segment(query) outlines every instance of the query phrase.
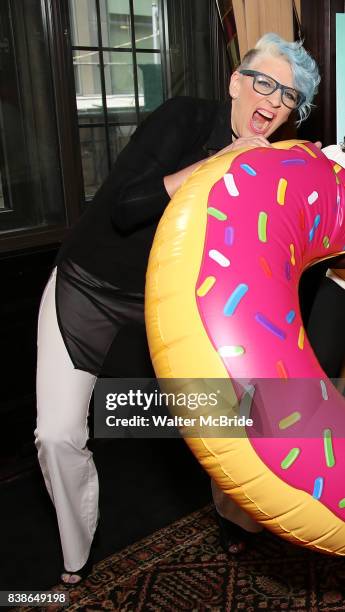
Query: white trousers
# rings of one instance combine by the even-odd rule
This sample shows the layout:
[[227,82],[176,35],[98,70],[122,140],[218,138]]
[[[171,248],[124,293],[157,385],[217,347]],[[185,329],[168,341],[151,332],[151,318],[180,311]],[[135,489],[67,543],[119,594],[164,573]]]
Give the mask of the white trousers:
[[[56,268],[48,282],[42,297],[39,313],[37,351],[37,427],[35,431],[35,443],[38,450],[38,457],[47,489],[56,511],[64,560],[64,568],[70,572],[79,570],[85,563],[88,557],[98,518],[98,478],[91,451],[87,447],[88,433],[87,420],[90,399],[96,380],[95,376],[87,372],[75,369],[66,348],[58,326],[55,297]],[[212,491],[215,504],[220,514],[251,531],[256,531],[258,527],[254,521],[232,501],[212,481]]]
[[38,450],[38,458],[48,491],[56,510],[65,567],[67,571],[78,571],[87,560],[98,517],[98,478],[91,451],[87,448],[88,432],[87,420],[90,399],[96,379],[94,375],[87,372],[75,369],[66,349],[59,329],[56,312],[55,294],[56,272],[55,268],[48,282],[42,297],[39,314],[37,348],[38,352],[37,373],[37,427],[35,431],[35,443]]

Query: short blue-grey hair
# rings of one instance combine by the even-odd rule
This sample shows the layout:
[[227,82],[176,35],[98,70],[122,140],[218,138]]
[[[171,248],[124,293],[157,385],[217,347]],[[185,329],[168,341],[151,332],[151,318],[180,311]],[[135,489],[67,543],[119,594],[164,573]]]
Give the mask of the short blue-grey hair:
[[255,58],[265,54],[283,58],[290,64],[293,76],[294,87],[304,95],[305,99],[297,109],[299,117],[297,123],[298,127],[309,115],[313,106],[312,101],[317,92],[320,81],[320,76],[318,67],[316,62],[306,50],[303,46],[303,41],[289,42],[283,39],[278,35],[274,33],[268,33],[261,37],[254,48],[248,51],[243,58],[238,70],[247,69],[252,63]]

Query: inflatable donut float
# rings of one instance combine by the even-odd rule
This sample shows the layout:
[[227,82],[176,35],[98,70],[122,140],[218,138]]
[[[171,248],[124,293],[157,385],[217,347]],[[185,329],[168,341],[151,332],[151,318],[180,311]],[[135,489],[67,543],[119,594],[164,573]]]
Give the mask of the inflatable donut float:
[[[314,263],[343,253],[345,249],[345,169],[329,160],[311,142],[287,141],[273,144],[273,148],[244,149],[207,160],[184,184],[173,198],[159,224],[150,256],[146,286],[146,324],[152,361],[157,377],[181,387],[203,379],[207,389],[221,382],[220,405],[199,407],[203,415],[223,414],[226,409],[228,416],[244,413],[253,420],[253,427],[245,426],[233,435],[235,428],[214,427],[211,434],[199,429],[197,433],[187,428],[182,433],[196,457],[220,487],[256,520],[283,538],[322,552],[345,555],[345,401],[321,369],[304,332],[299,305],[298,286],[303,271]],[[184,415],[192,416],[187,405]]]

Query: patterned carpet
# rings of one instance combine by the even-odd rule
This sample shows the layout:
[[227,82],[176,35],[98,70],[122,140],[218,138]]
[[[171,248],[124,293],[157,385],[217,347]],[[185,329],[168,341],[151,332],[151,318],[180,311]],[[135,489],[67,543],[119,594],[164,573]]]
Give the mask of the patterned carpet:
[[[269,611],[289,611],[307,612],[345,611],[345,559],[321,555],[287,544],[266,532],[258,537],[254,546],[240,557],[228,560],[219,547],[217,529],[212,508],[207,506],[146,538],[98,563],[89,579],[78,588],[70,591],[70,605],[63,609],[69,612],[84,612],[112,610],[124,612],[151,612],[204,611],[223,612],[242,610],[246,612]],[[39,610],[31,607],[16,608],[24,612]],[[58,610],[52,606],[48,610]]]

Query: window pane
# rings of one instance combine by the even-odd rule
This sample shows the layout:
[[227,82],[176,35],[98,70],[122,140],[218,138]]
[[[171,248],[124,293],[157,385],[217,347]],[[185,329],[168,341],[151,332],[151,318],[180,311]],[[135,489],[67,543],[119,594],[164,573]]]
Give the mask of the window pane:
[[129,0],[103,0],[101,4],[102,36],[102,43],[103,47],[119,47],[127,49],[131,49],[131,30],[130,17]]
[[[106,84],[107,102],[108,116],[109,120],[114,121],[121,122],[121,117],[126,114],[127,121],[131,119],[135,121],[135,105],[134,82],[132,56],[131,52],[126,53],[122,52],[104,52],[105,78]],[[132,117],[128,117],[128,113],[132,113]]]
[[3,87],[0,102],[0,166],[1,184],[0,207],[0,233],[45,226],[64,225],[65,217],[59,155],[59,149],[55,117],[54,94],[52,86],[50,58],[46,44],[46,24],[43,19],[41,3],[34,0],[28,0],[25,2],[13,1],[7,5],[7,9],[1,12],[1,31],[4,49],[1,55],[1,76]]
[[[12,175],[16,174],[13,167],[15,165],[9,163],[7,148],[7,142],[10,138],[6,138],[3,113],[4,112],[6,113],[6,104],[4,100],[4,111],[1,105],[0,106],[0,162],[0,211],[13,208],[13,202],[10,201],[10,196],[9,191],[6,186],[14,182],[14,175],[12,182],[9,175],[10,171],[10,166],[12,166]],[[17,122],[17,117],[15,113],[14,118]],[[11,129],[10,139],[13,135],[13,134]],[[6,119],[8,122],[8,114]],[[21,132],[20,136],[24,136]]]
[[72,46],[98,46],[97,19],[95,0],[69,0]]
[[123,125],[121,126],[111,127],[110,130],[111,152],[112,162],[113,164],[115,162],[117,157],[121,151],[128,143],[132,134],[133,134],[136,129],[136,125]]
[[163,102],[162,70],[160,53],[137,53],[137,66],[140,109],[141,112],[147,112],[153,110]]
[[94,120],[103,121],[104,112],[101,91],[100,66],[99,53],[95,51],[74,51],[73,58],[77,99],[77,109],[80,122],[87,122]]
[[135,27],[136,48],[155,49],[160,49],[159,14],[158,0],[134,0]]
[[0,209],[4,209],[5,207],[5,205],[3,193],[3,189],[1,175],[0,177]]
[[85,192],[86,199],[91,198],[95,193],[107,175],[108,173],[108,165],[105,138],[105,128],[100,128],[82,127],[80,130],[80,137],[82,161]]

